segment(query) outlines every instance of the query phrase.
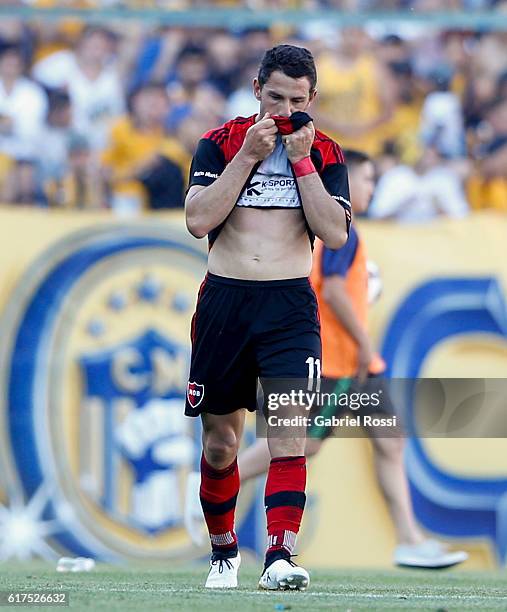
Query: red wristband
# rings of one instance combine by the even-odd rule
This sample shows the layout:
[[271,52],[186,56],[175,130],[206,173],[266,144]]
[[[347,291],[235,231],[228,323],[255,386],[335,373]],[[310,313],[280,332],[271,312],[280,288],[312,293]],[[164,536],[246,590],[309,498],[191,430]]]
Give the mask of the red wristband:
[[293,164],[293,167],[296,178],[302,177],[312,173],[315,173],[316,171],[315,167],[309,155],[304,158]]

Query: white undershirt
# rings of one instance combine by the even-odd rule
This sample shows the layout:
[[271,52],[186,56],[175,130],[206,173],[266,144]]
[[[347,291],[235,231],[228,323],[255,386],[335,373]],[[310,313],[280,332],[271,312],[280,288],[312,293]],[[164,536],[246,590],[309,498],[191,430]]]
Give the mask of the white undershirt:
[[280,137],[278,137],[276,146],[273,152],[263,160],[256,172],[245,188],[236,205],[241,207],[284,208],[301,208],[301,204],[297,190],[296,184],[288,158]]

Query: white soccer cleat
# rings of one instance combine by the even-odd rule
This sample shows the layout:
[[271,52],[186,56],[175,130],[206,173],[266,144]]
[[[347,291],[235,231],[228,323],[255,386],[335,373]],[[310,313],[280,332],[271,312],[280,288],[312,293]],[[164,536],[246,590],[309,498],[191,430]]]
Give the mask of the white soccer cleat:
[[233,588],[237,588],[238,584],[237,574],[241,561],[239,550],[236,555],[228,558],[227,554],[214,552],[211,557],[209,573],[205,585],[206,588],[215,588],[220,589]]
[[205,522],[200,500],[200,488],[201,476],[199,472],[191,472],[187,477],[184,512],[184,525],[194,545],[201,546],[205,543]]
[[409,545],[408,544],[398,545],[395,550],[394,559],[395,565],[406,567],[433,569],[442,569],[454,566],[468,560],[468,554],[463,551],[450,551],[444,543],[431,539],[427,539],[419,544]]
[[310,583],[309,573],[305,569],[286,559],[277,559],[264,570],[259,582],[259,588],[267,590],[306,590]]

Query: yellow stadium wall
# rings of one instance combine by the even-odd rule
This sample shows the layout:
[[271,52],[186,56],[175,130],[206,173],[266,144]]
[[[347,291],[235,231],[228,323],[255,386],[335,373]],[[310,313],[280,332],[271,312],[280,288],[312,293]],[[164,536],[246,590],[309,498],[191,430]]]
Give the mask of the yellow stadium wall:
[[[369,257],[379,265],[384,286],[381,298],[370,309],[370,330],[375,346],[380,348],[390,318],[402,299],[421,283],[439,277],[474,277],[491,276],[497,279],[506,295],[507,289],[507,216],[492,213],[471,216],[461,221],[443,220],[421,227],[381,222],[364,222],[359,224]],[[321,563],[330,566],[386,566],[390,564],[395,541],[395,535],[386,507],[376,486],[369,442],[364,439],[345,440],[337,438],[329,440],[310,468],[310,490],[316,494],[318,508],[314,522],[305,528],[312,530],[313,535],[304,551],[304,559],[309,565]],[[504,378],[507,372],[507,337],[502,341],[485,334],[452,338],[438,345],[425,361],[422,375],[428,377]],[[428,439],[424,441],[430,455],[452,473],[488,478],[505,478],[507,474],[507,440],[489,439]],[[448,539],[453,544],[468,551],[470,556],[464,568],[489,568],[497,564],[492,544],[484,538]]]
[[[369,442],[364,439],[330,439],[309,467],[309,504],[300,540],[301,560],[313,566],[389,566],[394,545],[394,530],[374,479]],[[390,318],[402,300],[421,282],[442,276],[493,276],[505,290],[507,286],[507,216],[479,214],[458,222],[444,220],[420,227],[374,222],[361,222],[360,227],[370,258],[380,266],[384,287],[382,297],[371,309],[371,332],[375,346],[380,347]],[[187,235],[181,213],[165,213],[141,220],[120,223],[107,213],[48,212],[43,210],[2,208],[0,212],[0,302],[2,329],[17,317],[12,302],[13,291],[23,295],[19,280],[30,269],[31,278],[37,280],[38,262],[45,258],[49,249],[80,232],[93,233],[95,228],[135,228],[144,227],[163,229],[176,241],[205,253],[204,240],[199,243]],[[423,375],[439,377],[503,377],[507,371],[507,342],[479,334],[442,342],[424,362]],[[481,477],[505,478],[507,473],[507,445],[504,440],[476,439],[472,440],[426,440],[428,452],[449,471]],[[163,558],[167,549],[173,552],[167,557],[182,561],[204,554],[205,550],[193,550],[184,531],[178,528],[150,540],[111,524],[97,512],[90,510],[94,522],[103,522],[103,529],[93,533],[99,539],[110,530],[118,539],[97,544],[98,549],[104,544],[103,558],[108,558],[107,550],[114,550],[111,559],[136,557],[136,547],[141,551],[140,558]],[[7,401],[4,392],[1,398],[0,502],[9,504],[9,490],[22,485],[12,451],[17,442],[10,439],[6,409]],[[190,317],[204,265],[203,261],[186,265],[191,272],[181,272],[184,289],[194,300],[181,328],[167,327],[169,333],[188,345]],[[489,568],[496,564],[493,546],[484,538],[460,538],[455,543],[470,552],[467,568]],[[165,316],[147,307],[125,321],[139,330],[150,320],[163,329]],[[4,365],[8,364],[13,339],[4,342],[0,356]],[[112,344],[130,333],[120,325],[111,337]],[[61,390],[71,404],[79,401],[72,387]],[[93,295],[88,310],[104,308],[102,302],[94,304]],[[87,344],[84,335],[77,334],[72,341]],[[145,256],[139,270],[151,268]],[[251,503],[253,493],[249,488],[245,504]],[[122,487],[128,487],[129,477],[122,476]],[[67,434],[74,435],[76,426],[71,423]],[[7,386],[5,370],[2,374],[3,389]]]

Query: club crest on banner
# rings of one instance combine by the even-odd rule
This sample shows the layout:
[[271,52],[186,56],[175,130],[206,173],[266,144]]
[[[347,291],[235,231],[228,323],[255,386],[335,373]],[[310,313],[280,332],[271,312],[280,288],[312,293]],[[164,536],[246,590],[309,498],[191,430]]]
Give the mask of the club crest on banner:
[[[200,458],[200,420],[184,417],[190,354],[190,326],[198,289],[205,271],[206,253],[184,230],[170,223],[151,222],[95,227],[72,234],[46,251],[26,272],[13,294],[3,320],[4,338],[11,348],[3,363],[8,391],[4,408],[9,423],[4,446],[12,449],[8,477],[17,489],[16,500],[37,500],[46,536],[36,540],[21,556],[39,554],[50,558],[62,552],[97,557],[105,560],[193,558],[205,552],[193,547],[183,524],[183,508],[187,474],[198,466]],[[202,401],[203,385],[195,385],[196,402]]]

